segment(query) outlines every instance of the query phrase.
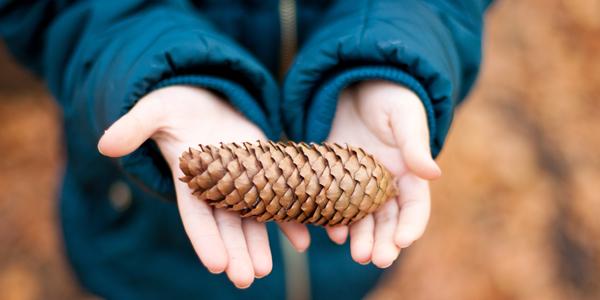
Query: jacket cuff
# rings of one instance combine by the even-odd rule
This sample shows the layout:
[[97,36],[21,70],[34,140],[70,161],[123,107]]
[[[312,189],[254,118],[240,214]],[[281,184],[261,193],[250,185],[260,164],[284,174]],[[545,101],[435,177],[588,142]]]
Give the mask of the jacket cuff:
[[386,66],[362,66],[345,70],[337,74],[326,81],[317,89],[311,102],[309,103],[305,122],[306,141],[319,142],[323,141],[328,137],[332,124],[336,109],[339,96],[342,90],[348,86],[354,83],[366,80],[386,80],[406,87],[414,92],[423,103],[427,116],[432,154],[435,158],[439,153],[442,148],[435,142],[436,130],[436,126],[435,115],[432,102],[424,87],[412,76],[398,68]]
[[[147,190],[156,192],[158,196],[170,200],[175,200],[175,192],[170,169],[162,157],[161,153],[154,141],[148,140],[141,146],[137,150],[126,156],[119,158],[119,163],[125,170],[129,178]],[[221,95],[240,111],[244,113],[247,118],[261,128],[267,134],[271,128],[267,117],[260,108],[258,102],[241,85],[229,80],[217,77],[205,75],[185,75],[183,76],[177,76],[162,80],[153,86],[150,91],[174,85],[186,85],[199,87],[208,89]],[[272,132],[269,138],[276,139]]]

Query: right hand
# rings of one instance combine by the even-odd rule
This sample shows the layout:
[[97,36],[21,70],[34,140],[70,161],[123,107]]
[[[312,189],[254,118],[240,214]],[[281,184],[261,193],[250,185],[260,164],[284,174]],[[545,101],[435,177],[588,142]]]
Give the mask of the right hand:
[[[238,214],[221,209],[215,209],[206,203],[195,198],[186,184],[177,179],[184,175],[179,168],[179,157],[188,147],[200,144],[217,144],[221,142],[235,142],[254,141],[265,138],[260,129],[218,96],[204,89],[186,86],[171,86],[154,91],[144,97],[126,114],[114,123],[104,134],[99,141],[98,148],[103,155],[111,157],[121,157],[133,152],[145,141],[150,138],[155,140],[172,171],[177,197],[177,202],[181,218],[186,232],[199,258],[211,273],[225,272],[236,287],[243,288],[250,286],[254,279],[268,275],[272,269],[272,261],[266,226],[253,219],[242,219]],[[306,226],[290,222],[279,223],[279,227],[298,251],[303,251],[309,246],[310,238]]]

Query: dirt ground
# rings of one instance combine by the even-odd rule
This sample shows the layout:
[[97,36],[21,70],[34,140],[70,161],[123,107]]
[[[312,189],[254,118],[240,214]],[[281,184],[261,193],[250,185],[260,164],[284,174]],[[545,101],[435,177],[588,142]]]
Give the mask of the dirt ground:
[[[398,265],[371,295],[373,299],[600,299],[600,139],[600,2],[593,0],[499,0],[490,11],[486,30],[485,59],[480,80],[464,106],[459,109],[446,146],[439,160],[445,175],[433,184],[433,211],[430,226],[424,238],[406,251]],[[89,298],[78,286],[65,261],[56,220],[56,194],[64,159],[60,142],[60,112],[42,86],[0,54],[0,299],[68,299]]]

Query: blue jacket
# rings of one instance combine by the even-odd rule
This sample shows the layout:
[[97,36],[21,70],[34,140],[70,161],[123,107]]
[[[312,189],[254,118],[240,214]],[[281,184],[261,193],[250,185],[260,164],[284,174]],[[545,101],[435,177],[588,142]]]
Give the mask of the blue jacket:
[[[212,276],[199,263],[182,228],[175,205],[160,198],[174,199],[173,184],[167,167],[153,143],[149,141],[133,154],[118,160],[105,159],[96,151],[96,144],[104,129],[129,110],[138,99],[153,89],[175,84],[191,84],[214,90],[222,94],[272,139],[278,139],[284,133],[293,140],[323,141],[328,135],[340,90],[349,84],[366,79],[386,79],[409,87],[419,95],[427,111],[433,156],[439,153],[450,125],[455,107],[466,96],[477,75],[481,56],[482,17],[489,0],[376,0],[296,1],[286,15],[278,15],[280,1],[252,0],[153,0],[88,1],[58,0],[17,1],[0,0],[0,35],[16,58],[46,81],[51,92],[62,107],[68,158],[60,201],[61,220],[68,256],[82,284],[92,292],[111,299],[216,298],[248,298],[266,294],[278,299],[285,296],[285,279],[276,231],[270,224],[274,261],[274,272],[245,291],[236,290],[223,275]],[[371,266],[361,266],[351,261],[348,246],[336,246],[328,241],[322,230],[312,230],[313,243],[308,255],[313,298],[360,298],[374,286],[381,272]],[[277,79],[290,54],[279,49],[293,49],[295,41],[298,52],[280,85]],[[130,197],[130,203],[113,200]]]

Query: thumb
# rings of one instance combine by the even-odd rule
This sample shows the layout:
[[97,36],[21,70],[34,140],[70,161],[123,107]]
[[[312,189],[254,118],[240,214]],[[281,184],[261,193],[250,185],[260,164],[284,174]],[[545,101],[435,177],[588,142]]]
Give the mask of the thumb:
[[400,149],[402,157],[408,169],[417,176],[429,180],[435,179],[441,176],[441,171],[439,167],[432,157],[429,142],[429,132],[424,109],[421,102],[417,97],[416,101],[411,101],[411,105],[406,105],[393,116],[391,124],[396,142]]
[[421,142],[413,140],[406,142],[402,148],[403,158],[409,170],[417,176],[423,179],[431,180],[439,178],[441,175],[441,170],[430,154],[430,149],[427,142]]
[[152,136],[159,127],[158,117],[160,117],[160,113],[157,109],[153,109],[154,102],[140,100],[131,110],[119,119],[108,128],[98,142],[98,149],[101,154],[110,157],[119,157],[124,156],[134,151],[143,143]]

